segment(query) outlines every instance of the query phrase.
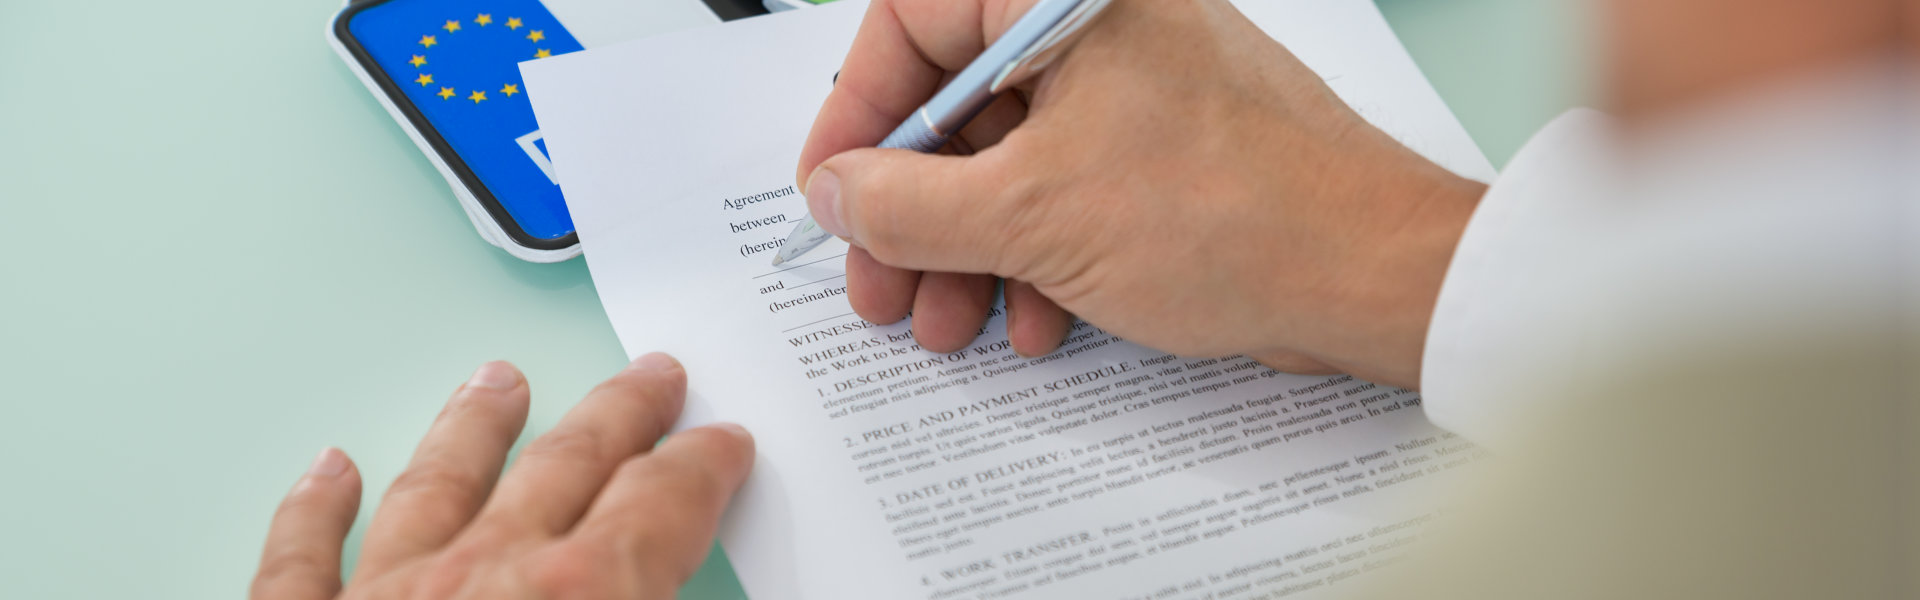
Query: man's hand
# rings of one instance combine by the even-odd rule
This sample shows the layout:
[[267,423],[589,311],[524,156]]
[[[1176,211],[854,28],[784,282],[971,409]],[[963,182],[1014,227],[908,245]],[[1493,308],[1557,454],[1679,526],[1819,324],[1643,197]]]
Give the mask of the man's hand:
[[1031,356],[1053,351],[1065,334],[1069,311],[1124,338],[1184,355],[1247,354],[1275,368],[1297,372],[1341,370],[1389,384],[1416,386],[1427,323],[1454,246],[1485,186],[1455,176],[1401,146],[1346,107],[1315,74],[1223,0],[1116,0],[1074,49],[1036,81],[997,102],[955,138],[959,156],[868,149],[1019,18],[1034,0],[875,0],[803,152],[798,174],[817,222],[857,246],[848,256],[849,298],[858,314],[875,323],[894,323],[912,312],[915,337],[926,348],[941,352],[966,345],[985,319],[997,277],[1005,278],[1010,336],[1018,353]]
[[257,600],[313,600],[329,598],[671,598],[704,560],[723,508],[749,471],[754,452],[751,437],[736,425],[719,425],[682,431],[653,447],[680,415],[686,374],[671,357],[648,354],[592,392],[552,430],[526,446],[513,468],[501,476],[502,466],[528,415],[529,389],[523,375],[504,361],[485,364],[453,396],[421,442],[407,468],[389,488],[368,529],[354,578],[341,589],[341,545],[356,515],[361,491],[360,475],[343,452],[324,450],[282,503],[273,520],[251,596]]

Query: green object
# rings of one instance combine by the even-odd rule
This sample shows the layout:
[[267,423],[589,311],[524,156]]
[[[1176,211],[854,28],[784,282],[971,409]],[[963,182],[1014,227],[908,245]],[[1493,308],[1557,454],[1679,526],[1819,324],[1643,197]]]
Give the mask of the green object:
[[[625,363],[581,261],[543,266],[516,261],[479,240],[439,176],[325,45],[321,27],[339,3],[212,0],[188,6],[146,2],[27,2],[9,6],[0,55],[16,57],[0,70],[0,274],[0,392],[7,432],[0,436],[0,598],[233,598],[243,596],[274,506],[320,447],[337,444],[359,463],[368,487],[348,559],[377,501],[451,390],[485,359],[512,359],[528,373],[536,393],[528,432],[546,431],[584,392]],[[1557,0],[1380,0],[1417,60],[1496,164],[1503,164],[1531,132],[1579,97],[1572,10]],[[718,552],[683,593],[687,598],[738,598],[743,594]],[[181,237],[186,230],[223,232],[218,236]]]

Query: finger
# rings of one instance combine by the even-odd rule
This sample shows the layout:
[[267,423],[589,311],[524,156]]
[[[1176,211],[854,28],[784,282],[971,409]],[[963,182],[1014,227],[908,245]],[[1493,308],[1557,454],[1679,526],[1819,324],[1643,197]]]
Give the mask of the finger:
[[968,157],[916,153],[908,150],[868,149],[848,151],[828,159],[808,180],[806,194],[811,216],[827,231],[850,239],[885,265],[916,270],[979,273],[994,273],[1007,240],[1020,234],[1022,215],[1038,179],[1028,176],[1033,166],[1016,147],[992,154]]
[[944,353],[959,350],[976,337],[984,323],[991,307],[997,279],[990,275],[978,275],[937,272],[928,272],[921,276],[919,289],[915,298],[912,327],[916,341],[926,350]]
[[655,353],[637,358],[628,368],[594,389],[549,432],[529,444],[501,481],[496,493],[478,519],[515,530],[527,529],[537,534],[559,535],[574,525],[620,463],[652,447],[678,418],[684,401],[686,375],[679,363],[667,355]]
[[864,319],[875,324],[890,324],[905,319],[912,307],[922,272],[895,268],[881,264],[862,248],[854,247],[849,250],[846,262],[849,301],[856,313]]
[[628,560],[626,566],[651,585],[640,587],[674,589],[694,573],[706,556],[718,523],[727,503],[745,479],[753,462],[754,444],[750,435],[738,426],[727,424],[690,429],[672,435],[651,453],[626,461],[576,529],[574,537],[590,544],[610,546]]
[[1330,375],[1341,374],[1340,370],[1304,354],[1286,351],[1271,351],[1265,352],[1251,353],[1249,356],[1268,368],[1285,373],[1301,375]]
[[1064,309],[1038,291],[1032,284],[1008,279],[1005,284],[1005,293],[1008,316],[1007,329],[1014,350],[1018,355],[1031,358],[1049,354],[1058,349],[1068,332],[1072,319]]
[[416,449],[407,467],[389,486],[366,534],[356,579],[372,578],[411,558],[442,547],[471,521],[496,483],[509,451],[525,424],[529,409],[529,387],[521,372],[509,363],[497,361],[480,366],[465,384],[456,390]]
[[[850,149],[874,146],[935,92],[945,74],[959,71],[984,50],[989,32],[983,26],[983,0],[876,0],[869,7],[837,79],[816,120],[802,152],[797,176],[803,185],[815,168],[829,157]],[[1031,5],[1031,0],[1021,0],[1013,4]],[[996,23],[1004,21],[1004,15],[996,15]],[[995,37],[1004,26],[991,32]]]
[[357,512],[362,486],[359,473],[347,456],[336,448],[326,448],[314,459],[307,472],[287,495],[273,517],[256,577],[251,586],[250,596],[257,600],[319,600],[333,597],[341,588],[341,555],[343,543]]

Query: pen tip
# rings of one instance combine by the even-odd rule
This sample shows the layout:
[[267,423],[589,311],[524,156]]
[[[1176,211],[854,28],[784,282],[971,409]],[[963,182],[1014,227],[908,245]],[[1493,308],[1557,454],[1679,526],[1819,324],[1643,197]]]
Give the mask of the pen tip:
[[778,266],[782,265],[785,261],[785,257],[777,254],[772,263],[772,266]]

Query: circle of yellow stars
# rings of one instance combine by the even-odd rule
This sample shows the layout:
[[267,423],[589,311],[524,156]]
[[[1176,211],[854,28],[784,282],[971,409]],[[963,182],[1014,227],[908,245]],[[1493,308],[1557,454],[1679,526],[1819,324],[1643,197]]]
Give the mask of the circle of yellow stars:
[[[463,29],[462,21],[448,19],[440,28],[448,34],[457,33]],[[418,43],[424,51],[440,44],[436,34],[423,35]],[[473,24],[480,27],[486,27],[496,22],[491,14],[481,13],[472,19]],[[407,63],[417,69],[423,69],[429,62],[425,55],[415,53]],[[488,100],[487,92],[482,90],[473,90],[465,97],[476,104]],[[413,81],[423,87],[434,85],[433,75],[424,71]],[[451,87],[440,87],[439,91],[435,94],[444,100],[450,100],[460,94]],[[520,93],[517,84],[506,84],[497,92],[510,98]],[[521,18],[515,17],[508,17],[503,26],[515,31],[525,26]],[[545,40],[546,36],[543,30],[530,30],[525,38],[537,44]],[[549,48],[536,48],[534,59],[548,58],[553,56]]]

